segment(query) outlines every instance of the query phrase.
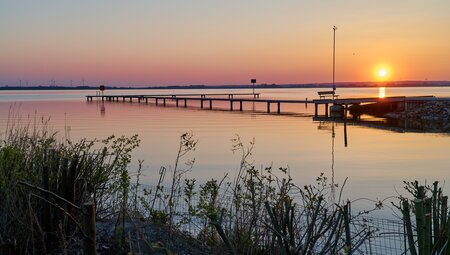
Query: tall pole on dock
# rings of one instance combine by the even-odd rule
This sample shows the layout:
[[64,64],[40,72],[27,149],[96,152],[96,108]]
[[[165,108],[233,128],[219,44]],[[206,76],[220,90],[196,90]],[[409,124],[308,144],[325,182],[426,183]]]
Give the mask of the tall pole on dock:
[[333,26],[333,99],[334,101],[334,96],[336,88],[335,83],[335,32],[337,29],[337,27],[335,26]]

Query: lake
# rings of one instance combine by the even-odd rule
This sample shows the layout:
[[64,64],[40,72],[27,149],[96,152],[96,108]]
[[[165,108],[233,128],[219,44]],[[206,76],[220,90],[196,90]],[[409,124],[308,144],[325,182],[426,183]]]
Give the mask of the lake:
[[[226,172],[233,176],[239,166],[240,155],[232,152],[232,139],[239,135],[246,144],[255,139],[253,160],[256,167],[288,167],[295,183],[299,185],[312,184],[321,172],[340,185],[348,177],[343,196],[352,200],[358,198],[380,199],[404,193],[402,180],[417,180],[431,184],[435,179],[443,184],[450,179],[450,135],[446,133],[429,133],[389,126],[384,119],[363,116],[363,122],[349,121],[346,126],[347,146],[344,141],[344,122],[313,121],[314,105],[296,104],[282,105],[282,114],[266,114],[266,104],[244,103],[244,112],[229,111],[229,103],[216,103],[213,111],[200,109],[198,102],[190,102],[187,108],[176,108],[173,102],[166,107],[152,103],[86,102],[85,95],[95,95],[95,91],[81,90],[64,91],[0,91],[0,131],[3,135],[11,111],[21,116],[24,123],[28,117],[39,119],[49,117],[52,129],[58,131],[61,138],[67,137],[73,140],[103,138],[112,134],[130,136],[137,133],[142,141],[140,146],[133,154],[134,160],[130,171],[135,171],[138,159],[144,160],[142,183],[155,184],[160,166],[173,167],[178,147],[179,137],[183,132],[192,131],[198,141],[197,149],[190,156],[196,159],[194,167],[187,177],[195,178],[201,182],[212,178],[221,179]],[[441,97],[450,97],[450,87],[434,87],[430,88],[338,88],[339,97],[406,96],[434,95]],[[318,88],[301,89],[257,89],[262,98],[309,99],[317,98]],[[205,90],[107,90],[104,94],[151,94],[252,92],[248,89],[223,90],[209,89]],[[365,207],[373,202],[360,201]],[[449,187],[444,187],[445,194],[449,194]]]

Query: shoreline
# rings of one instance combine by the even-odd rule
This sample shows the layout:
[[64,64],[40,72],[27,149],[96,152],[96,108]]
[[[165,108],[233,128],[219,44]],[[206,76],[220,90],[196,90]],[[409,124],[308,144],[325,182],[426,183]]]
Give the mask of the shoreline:
[[[395,82],[386,82],[382,83],[372,82],[343,82],[335,84],[337,88],[366,88],[389,87],[450,87],[450,81],[397,81]],[[204,89],[249,89],[254,87],[251,85],[242,85],[180,85],[158,86],[141,86],[137,87],[125,86],[113,86],[105,85],[105,88],[109,90],[141,90],[145,89],[152,90],[190,89],[195,89],[199,90]],[[98,90],[98,86],[76,86],[72,87],[68,86],[31,86],[27,87],[21,86],[9,86],[8,85],[0,87],[0,91],[15,90]],[[302,88],[319,88],[328,89],[333,84],[329,83],[309,83],[305,84],[258,84],[253,86],[258,89],[279,89]]]

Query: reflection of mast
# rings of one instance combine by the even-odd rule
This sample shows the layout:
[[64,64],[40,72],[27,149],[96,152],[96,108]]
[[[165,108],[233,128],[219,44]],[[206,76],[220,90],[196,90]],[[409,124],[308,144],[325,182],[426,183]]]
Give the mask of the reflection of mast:
[[344,106],[344,144],[346,148],[348,146],[347,137],[347,106]]
[[331,197],[333,204],[335,201],[335,188],[334,163],[334,149],[335,131],[335,123],[333,119],[332,124],[332,154],[331,152],[332,157],[331,172],[332,170],[331,187]]

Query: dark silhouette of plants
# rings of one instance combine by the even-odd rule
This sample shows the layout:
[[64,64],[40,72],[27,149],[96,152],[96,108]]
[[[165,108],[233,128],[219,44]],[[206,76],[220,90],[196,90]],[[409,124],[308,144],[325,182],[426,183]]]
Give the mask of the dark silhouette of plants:
[[437,181],[431,186],[425,184],[421,184],[417,181],[407,182],[406,180],[404,188],[413,196],[413,199],[408,199],[400,196],[400,205],[396,206],[401,212],[407,238],[408,242],[408,247],[409,253],[413,255],[438,254],[448,254],[450,251],[449,245],[450,235],[450,223],[448,213],[448,196],[444,196],[442,190]]

